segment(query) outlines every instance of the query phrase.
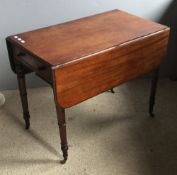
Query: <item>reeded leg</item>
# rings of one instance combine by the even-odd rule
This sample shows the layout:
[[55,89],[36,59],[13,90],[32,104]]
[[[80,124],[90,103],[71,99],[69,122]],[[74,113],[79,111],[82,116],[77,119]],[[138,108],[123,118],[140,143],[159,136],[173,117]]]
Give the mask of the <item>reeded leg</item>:
[[64,160],[62,161],[61,162],[61,163],[65,163],[67,159],[68,155],[68,148],[67,139],[66,128],[65,113],[65,109],[61,108],[57,103],[56,101],[57,120],[58,120],[59,130],[60,137],[61,143],[61,149],[63,153]]
[[30,117],[28,107],[27,93],[26,90],[25,75],[21,69],[20,65],[18,65],[17,68],[17,77],[19,89],[21,100],[23,111],[23,117],[25,121],[25,128],[28,129],[29,129],[30,125]]
[[156,69],[153,74],[153,76],[151,84],[151,89],[149,103],[149,113],[151,117],[154,117],[154,115],[153,111],[155,102],[155,98],[157,87],[158,77],[159,69]]

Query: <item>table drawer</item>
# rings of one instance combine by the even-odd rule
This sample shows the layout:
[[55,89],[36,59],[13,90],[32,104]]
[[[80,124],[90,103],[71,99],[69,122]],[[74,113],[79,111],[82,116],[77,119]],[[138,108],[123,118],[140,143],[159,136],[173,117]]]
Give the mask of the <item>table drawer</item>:
[[47,65],[34,57],[29,55],[25,53],[21,53],[23,52],[19,53],[17,53],[19,54],[15,56],[16,60],[17,60],[25,66],[34,72],[39,76],[46,81],[51,84],[52,82],[52,74],[50,66]]

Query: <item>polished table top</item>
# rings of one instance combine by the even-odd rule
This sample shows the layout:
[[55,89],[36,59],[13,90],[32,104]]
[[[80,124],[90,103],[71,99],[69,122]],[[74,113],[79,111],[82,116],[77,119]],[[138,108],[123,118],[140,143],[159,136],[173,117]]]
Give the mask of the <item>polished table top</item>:
[[[59,104],[64,108],[70,107],[120,84],[126,82],[158,67],[165,55],[168,41],[169,31],[168,27],[124,12],[119,10],[114,10],[69,22],[48,27],[24,33],[14,35],[7,38],[7,40],[14,48],[15,58],[20,62],[21,62],[52,84],[53,84],[56,91]],[[12,67],[15,71],[15,63],[12,55],[11,60]],[[25,55],[20,57],[19,55]]]
[[134,40],[147,36],[165,29],[168,27],[138,17],[119,10],[113,10],[107,12],[68,22],[61,24],[55,25],[40,29],[15,35],[21,38],[23,42],[19,41],[14,35],[8,38],[12,41],[19,45],[33,55],[44,61],[52,66],[62,65],[68,63],[87,57],[93,54],[101,52],[114,47],[118,47],[121,45]]

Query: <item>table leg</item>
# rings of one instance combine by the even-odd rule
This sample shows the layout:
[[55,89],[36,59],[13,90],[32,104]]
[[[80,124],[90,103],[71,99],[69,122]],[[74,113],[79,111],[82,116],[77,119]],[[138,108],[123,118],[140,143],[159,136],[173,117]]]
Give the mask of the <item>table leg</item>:
[[26,87],[25,78],[25,74],[22,69],[20,65],[17,65],[16,70],[17,68],[16,72],[17,70],[17,77],[19,90],[20,94],[21,100],[23,111],[23,117],[25,121],[25,128],[28,129],[29,129],[30,125],[30,116],[28,108],[28,103],[27,94]]
[[65,109],[64,109],[57,104],[59,103],[55,100],[57,115],[58,124],[59,128],[59,131],[61,143],[61,149],[63,153],[64,160],[62,161],[61,162],[61,163],[65,163],[67,159],[68,155],[68,148],[67,139],[66,128],[65,113]]
[[151,117],[154,117],[153,108],[154,110],[155,98],[157,88],[157,84],[158,80],[159,69],[157,69],[153,72],[153,76],[151,84],[150,101],[149,99],[149,113]]

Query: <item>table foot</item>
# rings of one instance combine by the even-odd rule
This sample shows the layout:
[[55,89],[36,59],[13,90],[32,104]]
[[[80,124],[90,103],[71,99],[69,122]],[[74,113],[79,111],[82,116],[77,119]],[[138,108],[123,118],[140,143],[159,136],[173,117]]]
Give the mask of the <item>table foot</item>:
[[157,87],[158,77],[159,69],[156,69],[154,72],[151,84],[151,89],[149,103],[149,113],[151,117],[155,117],[154,113],[153,112],[155,103],[155,99]]
[[30,117],[29,112],[28,114],[24,114],[23,119],[24,117],[25,125],[25,129],[27,129],[27,131],[30,127]]
[[155,117],[155,115],[153,111],[155,102],[155,99],[151,97],[150,99],[149,106],[149,111],[150,117]]
[[63,164],[66,163],[68,156],[68,145],[63,145],[62,144],[61,149],[63,153],[63,157],[64,159],[59,162]]
[[155,116],[156,115],[152,112],[149,112],[150,116],[150,117],[154,118]]

